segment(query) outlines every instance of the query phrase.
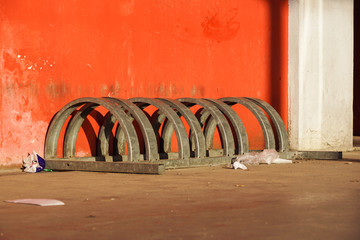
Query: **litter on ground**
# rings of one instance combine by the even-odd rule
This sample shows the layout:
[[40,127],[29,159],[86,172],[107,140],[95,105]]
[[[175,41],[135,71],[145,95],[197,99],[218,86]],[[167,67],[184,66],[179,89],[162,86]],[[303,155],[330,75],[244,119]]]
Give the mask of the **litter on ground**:
[[36,205],[43,206],[52,206],[65,205],[64,202],[58,200],[52,199],[18,199],[14,200],[5,200],[5,202],[13,203],[26,204]]
[[279,154],[273,149],[266,149],[261,152],[252,152],[244,154],[245,155],[237,156],[236,158],[232,159],[232,167],[233,169],[237,169],[239,168],[245,170],[247,169],[246,165],[250,165],[269,164],[275,164],[292,163],[292,160],[283,159],[279,158]]
[[44,170],[45,166],[45,160],[38,155],[34,150],[32,153],[28,154],[28,155],[23,161],[23,171],[25,172],[34,173],[39,172]]

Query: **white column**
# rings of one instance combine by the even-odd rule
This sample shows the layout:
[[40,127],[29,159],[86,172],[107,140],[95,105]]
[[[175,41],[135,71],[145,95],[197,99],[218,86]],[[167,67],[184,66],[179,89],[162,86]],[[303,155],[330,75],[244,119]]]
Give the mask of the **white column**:
[[353,111],[352,107],[353,101],[353,0],[289,0],[289,119],[288,127],[290,138],[290,148],[294,150],[315,151],[344,151],[352,149],[353,117]]

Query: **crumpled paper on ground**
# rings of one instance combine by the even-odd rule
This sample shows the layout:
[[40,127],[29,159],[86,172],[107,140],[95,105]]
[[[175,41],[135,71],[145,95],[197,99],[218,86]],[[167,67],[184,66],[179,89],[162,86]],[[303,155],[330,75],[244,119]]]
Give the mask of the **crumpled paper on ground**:
[[33,152],[28,154],[28,155],[23,161],[23,171],[26,172],[33,173],[42,171],[45,167],[45,160],[38,155],[34,150]]

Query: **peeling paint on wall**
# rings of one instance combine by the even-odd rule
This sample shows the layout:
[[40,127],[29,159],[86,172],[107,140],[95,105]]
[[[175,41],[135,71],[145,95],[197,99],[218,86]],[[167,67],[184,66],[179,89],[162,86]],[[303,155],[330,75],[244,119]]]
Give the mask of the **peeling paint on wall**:
[[44,140],[44,135],[46,131],[48,123],[45,121],[34,121],[33,115],[40,114],[32,111],[33,107],[37,104],[35,100],[32,96],[32,93],[36,92],[35,85],[36,73],[27,67],[25,61],[11,50],[7,51],[1,50],[1,69],[0,73],[1,77],[1,108],[0,117],[1,121],[0,130],[0,154],[1,164],[5,165],[12,164],[21,164],[22,159],[26,157],[28,152],[36,151],[41,152],[43,148]]

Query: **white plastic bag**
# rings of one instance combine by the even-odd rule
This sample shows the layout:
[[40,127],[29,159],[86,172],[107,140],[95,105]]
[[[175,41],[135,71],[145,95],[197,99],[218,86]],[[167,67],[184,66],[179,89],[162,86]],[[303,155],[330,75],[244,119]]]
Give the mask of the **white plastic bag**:
[[258,155],[259,161],[259,163],[268,164],[274,163],[272,162],[280,157],[279,156],[278,152],[274,149],[265,149]]
[[250,152],[240,156],[236,157],[236,161],[246,165],[251,165],[266,164],[270,164],[276,159],[279,157],[278,153],[273,149],[266,149],[261,152]]
[[38,155],[34,150],[33,153],[28,154],[28,155],[23,161],[23,171],[31,173],[39,172],[42,171],[45,167],[45,160]]
[[279,155],[275,149],[266,149],[261,152],[250,152],[243,155],[238,156],[234,159],[232,161],[232,168],[236,169],[239,168],[244,169],[243,166],[247,169],[245,165],[257,165],[262,164],[283,163],[292,163],[292,160],[281,159],[280,160]]
[[243,170],[247,170],[247,167],[243,164],[239,162],[235,161],[237,162],[235,162],[232,164],[232,168],[236,169],[235,170],[239,168]]

